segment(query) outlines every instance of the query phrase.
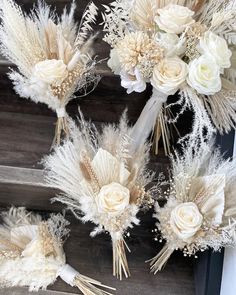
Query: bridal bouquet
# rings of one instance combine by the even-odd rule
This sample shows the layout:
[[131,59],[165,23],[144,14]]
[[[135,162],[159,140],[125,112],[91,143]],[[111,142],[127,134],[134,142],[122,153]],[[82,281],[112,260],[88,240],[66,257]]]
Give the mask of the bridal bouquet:
[[39,102],[47,104],[49,108],[56,112],[58,118],[55,137],[55,142],[60,143],[61,132],[68,134],[66,106],[70,100],[74,98],[73,94],[79,90],[86,92],[87,85],[93,83],[95,86],[99,78],[95,73],[95,66],[96,62],[92,58],[92,44],[93,37],[88,37],[92,29],[90,24],[94,23],[97,13],[97,7],[90,1],[82,17],[80,25],[74,22],[74,13],[76,6],[73,1],[70,11],[67,12],[66,8],[61,16],[57,16],[54,11],[50,11],[50,7],[40,0],[38,2],[38,7],[31,11],[28,15],[12,0],[1,0],[0,17],[1,21],[0,30],[0,49],[2,54],[10,61],[15,64],[18,70],[11,70],[9,77],[13,82],[15,91],[22,97],[28,98],[37,103]]
[[193,133],[189,135],[193,140],[197,136],[203,139],[206,129],[210,135],[214,130],[212,123],[221,133],[230,131],[231,127],[235,126],[236,116],[235,112],[236,106],[236,88],[234,84],[236,79],[235,47],[236,41],[236,8],[232,1],[226,0],[131,0],[117,0],[112,2],[110,6],[104,5],[103,23],[105,35],[104,40],[112,47],[108,64],[115,74],[120,76],[122,86],[127,89],[127,93],[144,91],[149,82],[153,88],[153,94],[144,108],[133,130],[133,138],[140,142],[144,142],[154,128],[157,121],[162,120],[158,124],[161,128],[164,141],[168,142],[168,132],[165,125],[166,120],[161,111],[170,110],[166,103],[169,95],[179,94],[179,100],[180,110],[176,117],[169,120],[175,122],[187,107],[194,111]]
[[84,295],[104,295],[109,293],[97,288],[96,286],[109,288],[99,282],[82,275],[66,263],[65,254],[62,247],[63,241],[67,236],[70,231],[65,227],[69,224],[62,215],[52,215],[48,220],[43,221],[41,216],[26,211],[25,208],[12,208],[7,212],[1,213],[2,221],[0,228],[0,287],[28,286],[30,291],[37,291],[40,289],[45,289],[56,281],[57,277],[61,277],[61,279],[72,286],[77,286]]
[[127,125],[126,120],[123,116],[119,126],[111,125],[104,126],[102,133],[98,132],[92,124],[87,122],[86,123],[82,117],[79,123],[79,127],[72,126],[72,138],[65,141],[63,145],[56,148],[53,154],[48,156],[45,160],[46,174],[46,180],[49,185],[63,192],[55,199],[65,204],[76,216],[84,222],[90,221],[96,224],[96,228],[91,233],[92,237],[102,232],[106,232],[110,234],[112,240],[113,252],[113,274],[122,280],[122,274],[128,277],[130,273],[126,256],[125,248],[129,249],[125,241],[125,235],[128,235],[128,229],[139,223],[137,215],[140,209],[149,208],[152,204],[152,195],[158,187],[153,187],[149,190],[145,190],[146,185],[152,181],[154,175],[148,171],[146,166],[148,161],[148,148],[145,144],[141,145],[136,149],[133,145],[132,140],[129,136],[131,130]]
[[182,250],[185,256],[196,256],[197,252],[211,248],[215,251],[219,251],[223,247],[232,246],[236,246],[236,200],[235,196],[236,182],[236,162],[223,159],[219,151],[211,152],[212,146],[205,146],[194,151],[190,148],[187,148],[183,156],[176,154],[175,160],[172,156],[172,175],[170,179],[170,189],[164,195],[167,201],[163,208],[156,203],[155,212],[155,216],[158,221],[156,225],[161,234],[154,239],[162,241],[162,239],[166,240],[166,243],[161,251],[151,261],[151,268],[154,273],[158,272],[164,265],[175,250]]

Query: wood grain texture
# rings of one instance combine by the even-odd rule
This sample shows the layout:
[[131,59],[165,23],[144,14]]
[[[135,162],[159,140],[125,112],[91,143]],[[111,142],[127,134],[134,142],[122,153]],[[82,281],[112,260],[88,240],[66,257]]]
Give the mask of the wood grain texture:
[[[193,264],[191,259],[183,258],[183,254],[175,253],[168,263],[164,270],[155,276],[149,272],[149,265],[145,261],[155,255],[160,247],[157,243],[153,241],[153,237],[151,230],[154,226],[155,220],[149,215],[142,216],[142,221],[140,226],[136,227],[130,232],[131,236],[126,240],[131,250],[131,254],[127,254],[131,273],[131,278],[120,281],[112,276],[112,250],[109,236],[104,234],[98,236],[90,239],[89,234],[94,225],[87,224],[83,225],[69,215],[67,217],[70,221],[71,235],[65,245],[65,251],[67,255],[67,262],[81,273],[101,281],[105,284],[115,287],[118,290],[113,294],[120,295],[176,295],[194,295],[193,268]],[[58,279],[56,283],[48,289],[63,292],[70,294],[80,294],[76,288],[69,287],[65,283]],[[19,289],[19,293],[12,293],[16,295],[27,294],[29,293],[21,293],[23,289]],[[42,295],[59,295],[61,294],[47,293],[42,293]]]

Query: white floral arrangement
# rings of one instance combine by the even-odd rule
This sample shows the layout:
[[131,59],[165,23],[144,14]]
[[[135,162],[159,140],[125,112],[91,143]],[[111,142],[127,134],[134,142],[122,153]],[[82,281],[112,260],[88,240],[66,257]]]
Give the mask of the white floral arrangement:
[[[221,133],[228,132],[235,126],[236,116],[236,89],[235,85],[236,77],[235,49],[236,39],[236,8],[234,1],[222,0],[131,0],[115,0],[109,6],[104,4],[103,22],[104,40],[112,47],[108,64],[114,73],[120,76],[122,86],[127,89],[127,93],[144,91],[149,82],[153,88],[153,94],[147,103],[133,129],[133,138],[138,142],[145,141],[157,124],[157,129],[161,127],[164,143],[168,145],[170,136],[165,125],[169,122],[175,123],[180,115],[188,108],[192,109],[194,113],[194,118],[192,134],[185,136],[194,139],[199,136],[203,141],[207,130],[210,136],[217,128]],[[180,94],[177,103],[182,108],[175,118],[165,119],[165,113],[174,103],[167,105],[168,95]]]
[[0,50],[3,55],[17,67],[17,71],[12,69],[8,76],[13,82],[15,91],[22,97],[28,98],[37,103],[44,103],[56,113],[58,118],[56,129],[54,142],[59,144],[60,138],[62,132],[68,135],[68,116],[66,112],[66,106],[70,100],[74,98],[74,93],[79,90],[86,94],[88,85],[96,85],[100,77],[95,72],[96,61],[92,58],[93,52],[92,47],[93,41],[93,37],[89,36],[92,30],[91,24],[95,23],[97,12],[97,7],[90,1],[83,14],[80,25],[74,21],[74,14],[76,7],[74,0],[69,11],[65,8],[63,13],[60,17],[42,1],[38,0],[38,6],[27,15],[13,0],[1,0],[0,17],[1,21],[0,30]]
[[2,222],[0,226],[0,287],[11,287],[22,286],[29,287],[29,291],[38,291],[41,289],[45,290],[50,285],[54,283],[58,277],[70,285],[78,287],[84,295],[107,295],[111,294],[97,287],[108,287],[103,285],[99,282],[88,277],[84,276],[67,264],[63,247],[64,241],[70,231],[66,228],[69,224],[60,213],[57,215],[53,214],[45,222],[40,215],[27,211],[22,207],[16,208],[12,207],[9,211],[5,211],[1,213]]
[[236,247],[236,201],[235,197],[236,183],[236,161],[231,161],[231,159],[224,159],[218,150],[212,151],[213,145],[204,145],[194,150],[189,147],[184,149],[184,155],[176,154],[172,158],[172,166],[169,184],[170,188],[159,196],[167,199],[165,204],[162,208],[156,203],[154,216],[157,220],[155,232],[156,232],[155,240],[161,242],[165,239],[166,243],[162,249],[151,261],[151,270],[155,273],[161,270],[175,250],[182,250],[185,256],[194,256],[197,258],[198,252],[202,252],[208,249],[219,251],[224,247]]
[[65,204],[74,214],[79,219],[83,222],[93,222],[97,226],[91,233],[92,237],[102,232],[109,233],[112,239],[113,251],[113,275],[121,279],[123,274],[127,277],[130,275],[125,249],[129,250],[128,246],[125,241],[125,236],[129,234],[128,229],[140,223],[137,214],[140,209],[147,209],[153,204],[152,196],[158,188],[158,184],[147,190],[144,188],[154,179],[154,174],[147,170],[147,164],[149,159],[148,152],[148,146],[144,144],[135,149],[132,144],[132,140],[129,136],[131,128],[127,126],[126,118],[122,117],[119,125],[104,125],[101,133],[96,130],[95,126],[89,122],[85,122],[81,114],[81,119],[79,122],[79,127],[72,126],[71,139],[66,140],[63,145],[56,148],[54,152],[45,159],[46,180],[48,185],[61,191],[56,200]]

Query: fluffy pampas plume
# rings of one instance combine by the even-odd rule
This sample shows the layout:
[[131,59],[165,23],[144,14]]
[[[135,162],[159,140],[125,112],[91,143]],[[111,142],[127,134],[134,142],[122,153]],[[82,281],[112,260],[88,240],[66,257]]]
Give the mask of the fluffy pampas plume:
[[82,116],[79,122],[79,127],[75,127],[72,131],[72,139],[65,141],[63,145],[56,148],[53,154],[49,156],[45,159],[46,179],[49,185],[62,191],[56,199],[66,205],[82,222],[86,222],[90,221],[96,224],[96,227],[91,234],[92,237],[102,232],[108,232],[111,236],[113,248],[113,274],[122,280],[122,273],[127,277],[130,275],[125,251],[128,247],[124,238],[127,230],[140,223],[137,214],[141,208],[149,208],[152,204],[152,196],[158,187],[153,187],[149,190],[144,189],[153,179],[154,175],[148,171],[146,166],[148,162],[148,146],[145,144],[139,145],[138,149],[134,150],[132,138],[129,137],[131,129],[128,127],[125,116],[122,117],[119,125],[107,125],[103,126],[102,132],[98,132],[95,127],[91,123],[85,122]]
[[99,79],[95,72],[95,60],[91,58],[93,38],[89,36],[92,29],[90,25],[96,21],[97,9],[93,2],[89,3],[82,17],[80,26],[74,20],[74,14],[76,6],[73,1],[69,12],[65,9],[61,16],[56,15],[43,1],[38,0],[38,6],[27,15],[13,0],[1,0],[0,17],[1,21],[0,28],[0,49],[2,54],[17,67],[17,71],[13,70],[9,73],[9,78],[13,81],[15,91],[22,97],[29,98],[33,101],[47,104],[49,108],[56,112],[58,118],[55,135],[55,142],[60,143],[61,133],[68,134],[68,116],[66,112],[66,106],[73,96],[76,91],[81,90],[86,94],[86,88],[88,84],[96,85]]
[[69,232],[69,230],[65,227],[69,224],[61,214],[53,215],[44,222],[40,216],[28,211],[24,207],[12,208],[8,211],[1,213],[2,222],[0,228],[0,287],[28,286],[30,291],[37,291],[40,289],[45,289],[56,281],[57,276],[72,286],[77,286],[84,295],[104,295],[109,293],[98,288],[99,287],[109,287],[104,286],[99,282],[82,275],[66,263],[65,254],[63,250],[63,243]]
[[[163,139],[165,151],[167,155],[171,149],[171,133],[168,129],[170,123],[176,123],[181,114],[187,109],[194,112],[192,132],[183,138],[194,144],[194,139],[198,138],[203,142],[210,137],[217,130],[221,133],[227,133],[235,127],[236,117],[236,89],[235,85],[236,75],[235,51],[236,39],[236,10],[235,1],[221,0],[132,0],[116,0],[108,5],[104,5],[103,22],[104,40],[111,46],[110,57],[108,65],[115,74],[120,76],[122,86],[127,89],[127,93],[145,91],[148,82],[153,86],[153,93],[143,110],[133,129],[132,136],[137,143],[145,142],[148,136],[154,132],[155,149],[158,150],[158,141],[161,134]],[[178,100],[174,104],[178,106],[179,112],[173,117],[171,109],[172,105],[167,98],[172,95],[178,96]]]
[[219,151],[212,152],[213,145],[208,146],[204,145],[194,150],[191,148],[186,148],[183,155],[176,154],[172,159],[172,166],[170,182],[170,189],[164,193],[167,202],[162,208],[156,203],[155,212],[155,218],[157,218],[157,228],[160,232],[157,237],[158,241],[166,240],[166,243],[161,251],[151,261],[151,268],[154,273],[160,271],[174,251],[179,249],[184,252],[184,256],[196,256],[197,252],[204,251],[209,248],[218,251],[223,247],[236,247],[236,200],[235,196],[236,182],[236,161],[226,160],[221,156]]

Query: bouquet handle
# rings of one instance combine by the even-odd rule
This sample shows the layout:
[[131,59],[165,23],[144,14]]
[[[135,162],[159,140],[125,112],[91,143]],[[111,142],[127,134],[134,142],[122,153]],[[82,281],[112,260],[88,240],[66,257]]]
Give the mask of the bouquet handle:
[[55,131],[55,136],[53,142],[52,147],[56,145],[59,145],[61,141],[62,134],[65,134],[67,137],[69,133],[68,122],[68,116],[66,112],[65,107],[61,107],[56,110],[57,116],[57,121]]
[[133,140],[133,152],[135,152],[139,146],[144,144],[146,141],[148,137],[154,129],[157,121],[157,119],[162,109],[163,104],[167,101],[168,95],[165,94],[158,91],[154,88],[153,87],[153,91],[152,95],[146,104],[137,121],[133,127],[130,135]]
[[58,273],[62,280],[68,284],[73,287],[77,287],[84,295],[112,295],[112,294],[100,288],[104,288],[112,290],[116,290],[115,289],[108,286],[104,285],[100,282],[83,275],[82,275],[68,264],[64,264],[66,265],[62,266]]
[[122,276],[123,272],[124,274],[127,279],[130,275],[130,273],[127,259],[126,254],[126,249],[130,252],[129,248],[128,247],[123,238],[117,239],[112,238],[113,252],[113,275],[122,280]]

